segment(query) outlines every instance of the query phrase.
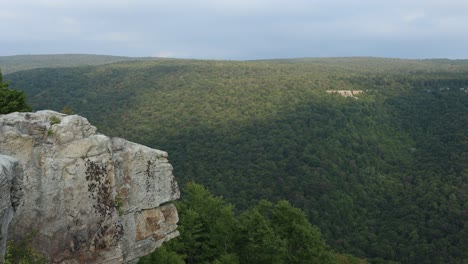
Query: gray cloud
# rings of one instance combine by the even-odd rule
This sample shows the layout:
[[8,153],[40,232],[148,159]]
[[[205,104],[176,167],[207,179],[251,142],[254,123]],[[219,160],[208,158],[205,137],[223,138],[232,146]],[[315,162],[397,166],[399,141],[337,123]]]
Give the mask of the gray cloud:
[[468,1],[454,0],[327,0],[205,0],[194,1],[184,0],[161,1],[147,0],[0,0],[0,55],[51,53],[86,53],[137,56],[159,56],[220,59],[249,59],[289,57],[346,56],[370,56],[416,58],[442,57],[455,58],[468,58],[468,37],[465,32],[468,27]]

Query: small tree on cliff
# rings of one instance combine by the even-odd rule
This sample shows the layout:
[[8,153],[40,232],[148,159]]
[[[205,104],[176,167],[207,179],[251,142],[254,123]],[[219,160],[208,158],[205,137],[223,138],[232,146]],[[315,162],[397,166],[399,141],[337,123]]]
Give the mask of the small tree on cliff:
[[0,114],[5,114],[17,111],[22,112],[31,111],[32,109],[26,102],[26,97],[25,93],[21,91],[17,91],[9,89],[9,83],[3,81],[3,76],[0,70]]

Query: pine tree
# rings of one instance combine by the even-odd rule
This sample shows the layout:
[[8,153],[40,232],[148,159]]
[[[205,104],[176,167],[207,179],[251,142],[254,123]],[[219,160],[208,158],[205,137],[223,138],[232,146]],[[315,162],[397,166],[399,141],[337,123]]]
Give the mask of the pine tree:
[[7,114],[13,112],[25,112],[33,110],[26,102],[26,96],[24,92],[9,89],[9,83],[3,81],[3,76],[0,70],[0,114]]

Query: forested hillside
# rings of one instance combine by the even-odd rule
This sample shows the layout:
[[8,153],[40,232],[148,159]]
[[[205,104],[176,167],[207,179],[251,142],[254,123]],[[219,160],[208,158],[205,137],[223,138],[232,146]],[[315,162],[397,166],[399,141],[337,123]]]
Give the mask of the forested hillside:
[[81,54],[59,54],[57,55],[26,55],[4,56],[0,56],[0,67],[4,74],[25,70],[40,68],[49,68],[68,67],[100,65],[118,62],[129,61],[146,60],[155,59],[153,58],[136,58],[116,56]]
[[[263,198],[275,202],[285,199],[303,210],[311,223],[318,226],[327,242],[334,250],[374,260],[382,259],[410,263],[463,263],[468,257],[468,88],[468,68],[468,61],[438,60],[410,60],[363,58],[336,58],[233,62],[160,59],[156,61],[128,62],[101,66],[29,70],[6,75],[12,86],[26,91],[30,104],[36,109],[62,110],[66,106],[85,116],[104,133],[125,138],[167,151],[181,185],[190,181],[200,183],[236,206],[239,211],[255,205]],[[356,98],[327,93],[326,90],[363,90]]]

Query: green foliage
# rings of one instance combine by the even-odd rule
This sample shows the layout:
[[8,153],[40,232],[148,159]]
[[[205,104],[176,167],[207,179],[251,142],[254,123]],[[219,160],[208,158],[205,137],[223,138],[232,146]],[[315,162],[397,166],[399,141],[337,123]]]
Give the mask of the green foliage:
[[9,83],[3,81],[3,77],[0,71],[0,114],[5,114],[13,112],[22,112],[31,111],[32,109],[26,102],[26,94],[23,92],[9,89]]
[[19,241],[11,240],[7,242],[7,247],[5,260],[5,264],[46,264],[47,262],[44,256],[31,247],[31,242],[36,234],[35,232],[27,237]]
[[240,263],[238,258],[236,254],[226,254],[228,255],[224,255],[220,256],[220,258],[214,261],[213,264],[238,264]]
[[299,209],[292,206],[289,202],[282,200],[277,203],[275,207],[271,209],[271,222],[274,228],[281,238],[285,240],[286,244],[287,253],[286,257],[287,263],[335,263],[335,257],[329,252],[325,243],[322,239],[319,229],[308,222],[304,213]]
[[139,263],[164,263],[169,256],[182,260],[186,263],[208,263],[225,264],[248,263],[292,263],[338,263],[335,254],[329,249],[321,238],[319,230],[310,224],[302,212],[285,201],[280,201],[275,205],[263,200],[256,206],[237,215],[233,214],[233,207],[225,202],[219,197],[215,197],[201,185],[190,183],[185,189],[185,196],[177,205],[180,219],[179,224],[180,237],[170,241],[153,253],[141,259]]
[[[468,154],[468,94],[459,88],[468,87],[468,60],[408,60],[365,58],[334,58],[236,62],[162,59],[154,61],[120,63],[95,67],[81,67],[62,69],[40,69],[7,75],[14,87],[25,87],[33,107],[60,110],[66,104],[98,126],[101,132],[114,136],[118,136],[169,152],[179,183],[200,182],[242,211],[252,208],[263,198],[276,203],[284,198],[305,212],[309,221],[318,227],[329,245],[336,251],[370,259],[375,262],[392,260],[404,263],[459,263],[468,257],[467,209]],[[206,252],[204,246],[210,239],[194,229],[190,237],[195,243],[189,256],[197,257],[196,250],[205,252],[209,256],[219,256],[220,249],[209,246]],[[327,94],[326,90],[365,90],[357,99]],[[204,225],[203,216],[191,210],[188,220],[201,229]]]
[[233,245],[233,237],[235,233],[236,221],[233,211],[233,206],[225,203],[221,198],[215,197],[200,185],[194,184],[187,184],[186,192],[184,200],[177,205],[180,215],[179,226],[178,230],[182,235],[173,242],[173,248],[178,252],[184,255],[186,263],[201,263],[205,261],[213,261],[221,256],[231,253]]
[[250,210],[243,213],[240,218],[240,228],[238,241],[242,241],[239,245],[238,249],[241,263],[262,263],[266,264],[271,263],[286,263],[286,244],[274,230],[267,219],[256,210]]
[[56,117],[58,116],[53,116],[51,117],[50,118],[50,124],[52,125],[59,124],[61,122],[60,118]]
[[176,253],[171,251],[167,251],[166,247],[161,247],[153,253],[144,257],[141,258],[138,263],[141,264],[150,264],[154,263],[161,264],[185,264],[183,258]]
[[[357,258],[357,257],[347,254],[338,254],[337,258],[338,258],[339,263],[344,264],[366,264],[367,262],[365,260]],[[389,264],[393,264],[390,262],[385,262],[385,263]],[[395,262],[394,264],[396,264]]]
[[117,211],[119,215],[122,215],[124,212],[123,208],[124,204],[124,202],[122,198],[120,197],[116,197],[115,200],[115,204],[114,204]]

